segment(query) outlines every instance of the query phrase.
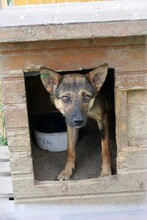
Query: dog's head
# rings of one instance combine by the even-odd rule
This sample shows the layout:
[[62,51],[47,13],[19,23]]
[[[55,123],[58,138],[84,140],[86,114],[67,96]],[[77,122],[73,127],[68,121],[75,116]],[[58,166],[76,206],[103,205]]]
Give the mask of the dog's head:
[[62,76],[50,69],[43,67],[40,68],[40,73],[43,84],[46,89],[50,94],[57,109],[65,116],[66,122],[69,126],[79,128],[85,126],[87,122],[87,114],[88,112],[92,107],[94,103],[95,98],[104,82],[107,75],[108,70],[108,66],[107,64],[103,64],[90,72],[88,74],[84,75],[77,73],[71,74],[67,74]]

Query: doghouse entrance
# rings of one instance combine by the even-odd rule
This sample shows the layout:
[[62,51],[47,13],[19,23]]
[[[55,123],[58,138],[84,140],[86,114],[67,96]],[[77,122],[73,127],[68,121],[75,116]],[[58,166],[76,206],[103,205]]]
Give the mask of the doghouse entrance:
[[[47,181],[56,180],[57,175],[63,170],[65,165],[66,159],[66,151],[60,152],[50,152],[46,150],[41,149],[37,144],[35,138],[33,126],[33,120],[41,114],[46,113],[57,111],[50,101],[50,96],[44,88],[40,79],[39,73],[35,72],[24,73],[25,78],[27,105],[29,119],[29,123],[31,138],[32,153],[34,172],[35,179],[41,181]],[[76,166],[75,171],[71,179],[76,180],[96,178],[100,175],[101,169],[101,153],[100,136],[99,131],[97,125],[93,120],[89,119],[86,127],[79,130],[79,138],[76,147]],[[111,143],[112,161],[112,170],[113,174],[116,174],[116,152],[115,129],[115,123],[114,100],[114,70],[109,68],[109,72],[105,82],[101,89],[106,95],[109,103],[110,109],[109,115],[110,119],[110,134],[111,138],[110,145]],[[90,70],[81,71],[81,74],[84,74]],[[61,74],[65,74],[64,72]]]

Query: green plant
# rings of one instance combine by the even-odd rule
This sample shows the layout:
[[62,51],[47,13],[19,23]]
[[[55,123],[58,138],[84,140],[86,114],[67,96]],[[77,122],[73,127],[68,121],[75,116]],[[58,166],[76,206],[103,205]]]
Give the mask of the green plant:
[[2,146],[7,145],[7,141],[5,127],[4,115],[2,106],[0,106],[0,115],[1,119],[0,132],[0,146],[1,146],[4,145]]
[[6,146],[7,144],[7,139],[1,136],[0,137],[0,146]]
[[12,0],[7,0],[7,5],[11,5],[9,4],[12,3]]
[[8,145],[7,144],[7,139],[6,135],[5,122],[4,115],[4,111],[1,99],[1,84],[0,87],[0,146]]

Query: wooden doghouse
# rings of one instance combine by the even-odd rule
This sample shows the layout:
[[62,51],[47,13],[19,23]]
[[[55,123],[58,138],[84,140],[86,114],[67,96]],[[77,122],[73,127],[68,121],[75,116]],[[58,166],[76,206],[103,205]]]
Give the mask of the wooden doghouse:
[[[145,9],[147,3],[141,0],[133,2],[133,10],[131,3],[127,3],[119,5],[115,1],[99,3],[70,4],[59,6],[54,5],[34,7],[8,8],[0,12],[0,74],[2,82],[3,94],[3,100],[5,111],[5,118],[9,148],[11,155],[10,161],[13,181],[14,197],[17,202],[28,201],[47,201],[51,203],[65,204],[73,204],[77,203],[86,204],[143,204],[146,200],[145,194],[147,178],[147,165],[146,161],[147,155],[147,112],[147,58],[146,43],[147,17]],[[42,100],[48,100],[48,95],[42,87],[38,74],[38,67],[42,65],[60,72],[88,70],[106,62],[109,64],[110,70],[114,76],[115,127],[116,133],[117,157],[116,174],[106,178],[83,178],[79,180],[75,180],[60,182],[52,180],[37,178],[36,163],[32,143],[33,136],[31,131],[30,118],[31,113],[33,116],[48,108],[47,103]],[[42,160],[44,153],[40,153],[40,160]],[[39,172],[44,172],[42,167]],[[113,85],[110,79],[109,85]],[[41,166],[46,166],[46,163]]]

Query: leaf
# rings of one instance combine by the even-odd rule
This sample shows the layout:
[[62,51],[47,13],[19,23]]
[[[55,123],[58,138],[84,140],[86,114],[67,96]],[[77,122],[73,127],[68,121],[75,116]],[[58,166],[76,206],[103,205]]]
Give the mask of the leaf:
[[2,137],[1,135],[0,138],[0,146],[6,146],[7,144],[7,139]]

